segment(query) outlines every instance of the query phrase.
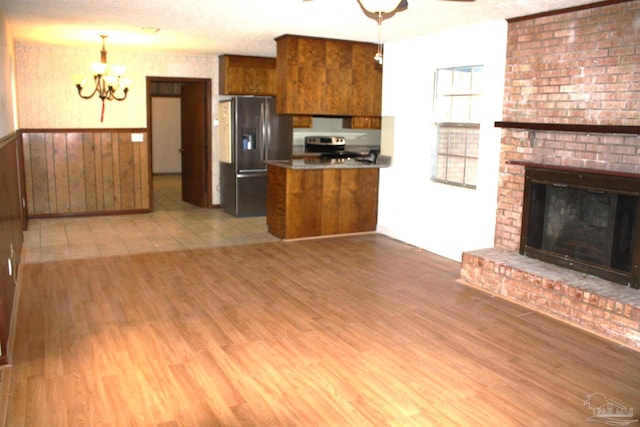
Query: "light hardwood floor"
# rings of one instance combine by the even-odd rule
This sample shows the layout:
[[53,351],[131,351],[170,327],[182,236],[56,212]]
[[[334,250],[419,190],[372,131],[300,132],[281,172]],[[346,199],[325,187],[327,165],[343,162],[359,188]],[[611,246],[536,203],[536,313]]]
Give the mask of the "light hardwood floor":
[[19,306],[7,419],[7,426],[342,426],[513,425],[532,426],[595,425],[587,420],[594,411],[583,404],[590,394],[593,407],[606,403],[603,396],[624,407],[640,408],[640,354],[458,283],[459,264],[380,235],[372,234],[302,241],[266,243],[29,264],[24,266]]

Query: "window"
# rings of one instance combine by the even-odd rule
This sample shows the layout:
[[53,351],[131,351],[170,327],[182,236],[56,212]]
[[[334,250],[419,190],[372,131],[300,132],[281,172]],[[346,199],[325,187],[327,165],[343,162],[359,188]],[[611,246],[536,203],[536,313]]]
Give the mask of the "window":
[[482,66],[465,66],[459,67],[437,69],[435,79],[435,93],[434,110],[437,129],[437,142],[434,154],[434,162],[432,176],[433,181],[472,188],[476,187],[481,106],[480,107],[480,92]]

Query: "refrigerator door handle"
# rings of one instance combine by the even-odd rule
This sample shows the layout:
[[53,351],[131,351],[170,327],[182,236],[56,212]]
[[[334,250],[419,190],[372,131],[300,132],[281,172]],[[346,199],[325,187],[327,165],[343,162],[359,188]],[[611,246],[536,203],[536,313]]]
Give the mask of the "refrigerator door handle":
[[258,177],[262,176],[266,176],[266,170],[246,170],[244,171],[240,171],[240,172],[236,174],[236,178]]
[[269,126],[270,122],[269,113],[266,102],[263,101],[261,104],[261,132],[262,146],[261,159],[263,163],[268,159],[268,152],[269,130]]

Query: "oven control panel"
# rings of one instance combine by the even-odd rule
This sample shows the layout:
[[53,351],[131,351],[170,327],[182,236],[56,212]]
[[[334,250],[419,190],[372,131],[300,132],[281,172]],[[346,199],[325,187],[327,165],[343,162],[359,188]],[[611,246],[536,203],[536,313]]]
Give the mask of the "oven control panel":
[[331,146],[344,146],[346,142],[344,137],[338,136],[309,136],[305,138],[305,144],[308,145]]

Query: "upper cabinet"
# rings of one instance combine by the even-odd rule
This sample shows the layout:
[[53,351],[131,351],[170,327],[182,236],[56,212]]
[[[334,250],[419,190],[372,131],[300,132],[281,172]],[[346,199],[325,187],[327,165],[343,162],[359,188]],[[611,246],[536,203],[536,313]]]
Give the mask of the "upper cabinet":
[[358,116],[354,117],[347,117],[343,118],[343,128],[348,128],[357,129],[355,128],[364,129],[381,129],[381,123],[382,119],[378,116]]
[[276,100],[278,114],[318,115],[337,116],[381,116],[382,68],[373,58],[378,48],[374,43],[368,43],[290,35],[284,35],[277,38],[277,95]]
[[237,55],[221,55],[219,58],[219,93],[225,95],[251,95],[276,96],[276,58],[243,56]]

